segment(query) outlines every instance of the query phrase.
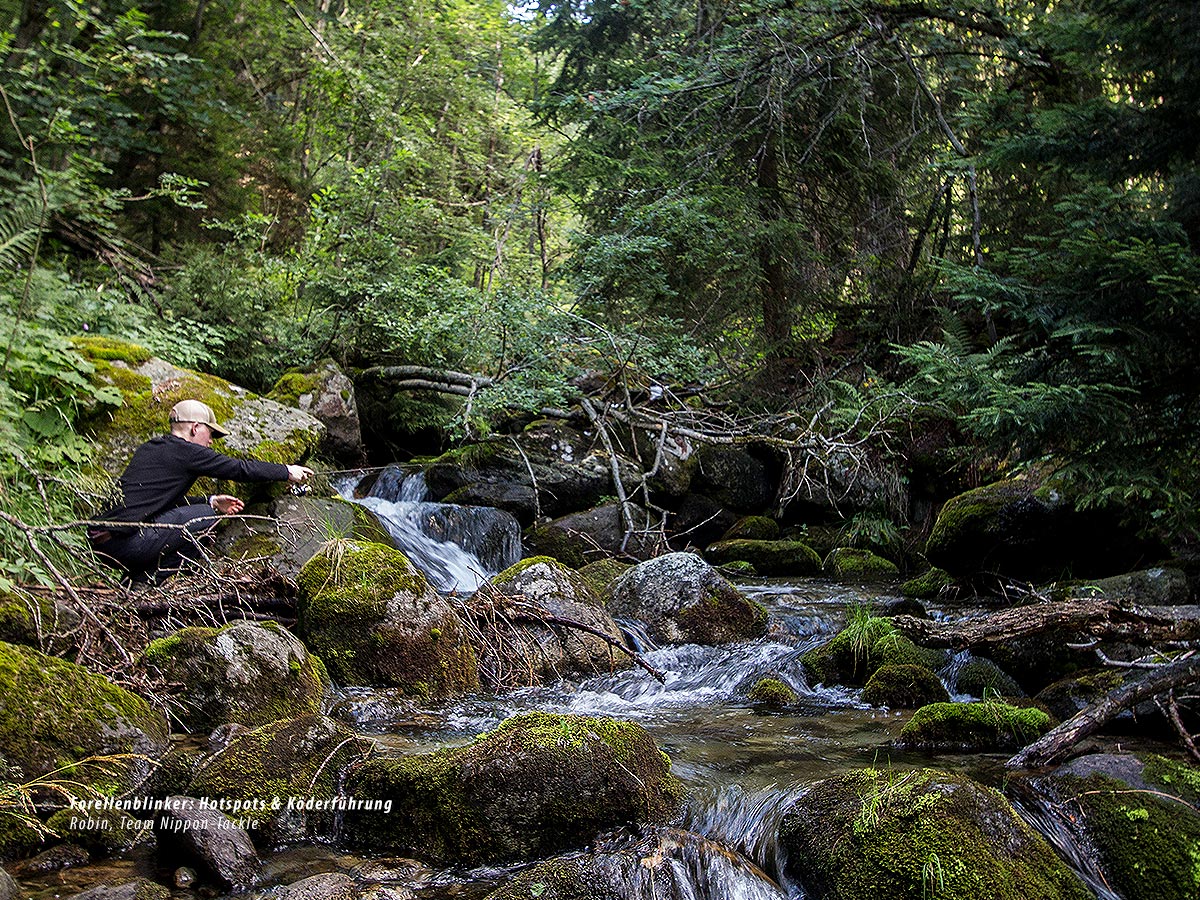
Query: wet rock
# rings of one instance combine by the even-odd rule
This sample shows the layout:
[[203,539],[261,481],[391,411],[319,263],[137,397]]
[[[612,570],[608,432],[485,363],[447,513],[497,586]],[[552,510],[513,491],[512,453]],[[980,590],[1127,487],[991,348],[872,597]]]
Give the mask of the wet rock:
[[274,896],[279,900],[354,900],[358,895],[357,885],[354,879],[345,873],[331,872],[309,876],[278,889]]
[[179,707],[174,713],[185,730],[204,733],[228,722],[254,727],[277,719],[319,711],[330,686],[322,663],[308,651],[298,638],[274,622],[257,623],[239,622],[220,628],[188,627],[150,644],[143,658],[169,681],[184,685],[177,699]]
[[949,701],[949,695],[941,681],[930,669],[920,665],[902,664],[880,666],[867,681],[862,694],[863,701],[873,706],[895,709],[914,709],[929,704]]
[[1035,699],[1049,709],[1052,714],[1064,721],[1096,702],[1102,699],[1125,682],[1125,676],[1121,671],[1114,669],[1092,669],[1060,680],[1048,686],[1038,693]]
[[54,655],[70,655],[67,651],[74,647],[78,636],[76,631],[81,621],[81,616],[75,607],[54,597],[45,596],[36,598],[0,592],[0,642],[29,646]]
[[725,508],[712,498],[689,492],[680,502],[679,507],[671,521],[671,547],[681,550],[697,547],[706,547],[719,540],[739,518],[737,514]]
[[327,358],[309,371],[290,371],[281,377],[272,388],[267,397],[286,406],[295,407],[315,417],[326,427],[325,435],[320,447],[325,454],[348,465],[363,465],[366,456],[363,443],[354,385],[335,362]]
[[[76,664],[28,648],[0,642],[0,748],[10,764],[18,766],[27,779],[65,767],[92,755],[125,754],[136,755],[108,767],[127,768],[131,782],[145,776],[151,767],[150,760],[164,753],[169,743],[166,719],[141,698]],[[76,768],[70,777],[86,780],[103,777],[111,785],[112,775],[86,766]]]
[[409,852],[440,863],[469,864],[527,859],[586,844],[599,832],[627,823],[664,821],[674,815],[683,787],[670,772],[670,764],[641,725],[616,720],[532,712],[513,717],[469,745],[416,756],[372,760],[350,773],[346,788],[348,795],[391,802],[391,810],[347,812],[342,840],[353,846],[369,850]]
[[933,567],[924,573],[901,584],[899,590],[906,597],[918,599],[934,599],[953,585],[953,580],[949,574],[942,569]]
[[[91,432],[99,447],[96,456],[114,477],[120,474],[134,449],[149,438],[167,432],[167,414],[174,404],[185,399],[199,399],[210,406],[229,435],[221,440],[221,452],[231,456],[289,464],[306,460],[322,441],[326,426],[309,414],[262,397],[216,377],[172,365],[139,346],[104,336],[88,336],[75,339],[76,348],[96,366],[91,378],[97,386],[118,388],[123,398],[122,406],[98,408],[83,418],[83,427]],[[217,492],[201,480],[194,493],[200,494]]]
[[782,709],[797,702],[798,696],[796,691],[780,679],[776,677],[768,677],[757,680],[747,693],[747,699],[752,703],[762,708],[771,710]]
[[761,636],[766,631],[766,614],[762,607],[749,600],[705,561],[691,553],[670,553],[637,565],[613,583],[604,603],[612,615],[644,621],[654,640],[663,644],[693,643],[714,645]]
[[198,876],[195,870],[186,866],[181,866],[174,871],[173,878],[173,882],[176,887],[183,889],[189,888],[198,881]]
[[1036,583],[1067,577],[1088,578],[1102,577],[1125,572],[1148,554],[1159,555],[1161,550],[1149,546],[1121,524],[1115,516],[1096,512],[1079,513],[1061,490],[1030,478],[1015,478],[974,489],[948,500],[940,511],[926,545],[925,554],[929,562],[958,577],[970,578],[984,572]]
[[905,748],[940,751],[959,751],[964,750],[980,752],[1015,751],[1032,742],[1049,730],[1053,723],[1047,713],[1035,707],[1015,707],[1004,703],[987,701],[974,703],[933,703],[919,708],[902,728],[898,745]]
[[[516,615],[516,634],[500,633],[495,641],[487,641],[479,654],[481,672],[519,671],[521,679],[518,683],[493,684],[493,688],[522,686],[551,682],[570,676],[600,674],[631,665],[630,658],[612,645],[624,646],[625,642],[620,629],[581,576],[554,560],[544,557],[533,557],[522,561],[493,577],[491,584],[499,596],[519,605],[511,607],[511,615]],[[538,617],[549,617],[575,622],[608,636],[610,641],[584,630],[563,624],[537,622]]]
[[307,645],[323,659],[332,677],[340,684],[389,686],[402,689],[408,696],[426,698],[451,697],[479,689],[476,658],[462,622],[447,600],[439,595],[401,552],[384,545],[345,540],[332,542],[306,564],[299,579],[298,627]]
[[187,865],[195,868],[208,878],[227,888],[239,888],[251,885],[257,878],[261,865],[258,855],[246,830],[216,809],[193,797],[173,796],[168,798],[156,824],[159,861],[169,868]]
[[1085,845],[1095,849],[1104,880],[1127,900],[1191,900],[1200,895],[1200,815],[1196,810],[1200,799],[1200,769],[1152,755],[1141,758],[1125,754],[1099,754],[1077,758],[1041,782],[1050,793],[1054,810],[1070,810],[1071,815],[1059,818]]
[[802,665],[814,683],[862,686],[882,665],[914,665],[934,669],[943,659],[943,653],[919,647],[898,632],[887,618],[870,615],[854,617],[843,630],[826,642],[804,653],[801,658]]
[[780,826],[780,841],[786,853],[786,874],[803,884],[808,895],[853,900],[903,900],[928,895],[933,884],[937,897],[971,900],[985,896],[994,900],[1087,900],[1092,894],[1043,839],[1018,816],[1002,795],[965,777],[929,770],[900,773],[865,769],[819,782],[787,811]]
[[66,808],[54,813],[45,824],[62,839],[97,856],[109,856],[129,849],[142,838],[146,837],[145,831],[137,824],[142,820],[139,813],[119,809],[107,810],[81,810]]
[[839,547],[830,552],[822,563],[822,572],[835,580],[853,582],[891,581],[899,578],[899,569],[894,563],[868,550],[848,547]]
[[19,887],[9,873],[0,867],[0,900],[19,900],[24,896]]
[[169,900],[171,893],[165,886],[144,878],[139,878],[127,883],[113,886],[107,885],[99,885],[72,896],[67,900]]
[[1055,586],[1056,592],[1062,591],[1068,598],[1102,598],[1124,605],[1143,606],[1170,606],[1191,604],[1193,597],[1186,573],[1180,569],[1165,567],[1157,567],[1082,583],[1077,582]]
[[236,735],[224,749],[206,759],[199,766],[189,789],[192,794],[218,801],[229,801],[225,806],[235,818],[244,818],[254,823],[253,838],[260,844],[271,847],[332,838],[338,810],[339,785],[346,769],[370,756],[372,745],[348,728],[325,716],[313,715],[274,722]]
[[519,524],[510,513],[498,509],[464,506],[430,504],[422,518],[421,527],[424,534],[437,540],[471,547],[485,569],[498,572],[517,562],[521,556],[521,538]]
[[[425,467],[424,472],[432,497],[458,503],[469,502],[463,490],[469,488],[475,497],[513,514],[524,525],[531,524],[536,515],[555,516],[593,507],[605,493],[611,493],[611,475],[608,458],[595,445],[594,438],[557,421],[541,420],[530,423],[518,437],[471,445],[447,452]],[[626,461],[624,467],[629,483],[633,483],[634,467]]]
[[524,543],[527,552],[552,557],[573,568],[579,568],[591,561],[619,554],[641,559],[649,558],[666,539],[659,529],[660,522],[640,506],[631,503],[627,509],[633,520],[634,531],[627,539],[625,522],[620,503],[610,503],[585,511],[572,513],[531,528],[526,532]]
[[621,833],[604,839],[586,853],[560,857],[542,862],[524,871],[487,896],[484,900],[525,900],[536,897],[546,900],[625,900],[629,898],[659,898],[663,900],[688,900],[695,897],[734,898],[741,900],[784,900],[786,895],[758,866],[738,853],[697,834],[673,828],[647,828],[638,834]]
[[813,549],[800,541],[774,541],[739,539],[718,542],[707,546],[704,557],[716,566],[736,561],[750,562],[757,574],[771,576],[812,576],[821,572],[821,561]]
[[11,872],[20,878],[32,878],[86,865],[90,862],[90,855],[85,848],[73,844],[59,844],[41,852],[29,859],[18,862],[10,866]]

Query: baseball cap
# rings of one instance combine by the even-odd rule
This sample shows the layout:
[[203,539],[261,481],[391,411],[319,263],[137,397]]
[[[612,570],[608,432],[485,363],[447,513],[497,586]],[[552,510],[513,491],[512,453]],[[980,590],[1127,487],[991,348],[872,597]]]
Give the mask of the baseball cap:
[[214,437],[219,438],[226,436],[229,432],[221,428],[212,409],[206,404],[197,400],[185,400],[177,403],[171,410],[168,418],[170,423],[199,423],[206,424],[211,430]]

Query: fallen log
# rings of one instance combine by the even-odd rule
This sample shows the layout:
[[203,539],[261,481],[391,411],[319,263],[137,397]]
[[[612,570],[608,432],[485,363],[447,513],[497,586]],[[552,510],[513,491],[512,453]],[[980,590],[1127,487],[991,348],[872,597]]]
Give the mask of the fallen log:
[[1120,712],[1133,707],[1145,700],[1195,683],[1200,682],[1200,655],[1191,655],[1186,658],[1162,665],[1137,681],[1123,685],[1109,693],[1103,700],[1090,706],[1053,729],[1006,761],[1006,769],[1029,769],[1050,764],[1063,756],[1078,742],[1096,731]]
[[922,646],[977,650],[1002,644],[1013,639],[1059,629],[1068,630],[1085,637],[1149,644],[1166,644],[1200,640],[1200,619],[1171,617],[1153,609],[1123,606],[1112,600],[1086,598],[1037,603],[1010,608],[954,622],[942,622],[903,615],[891,617],[894,627],[905,636]]

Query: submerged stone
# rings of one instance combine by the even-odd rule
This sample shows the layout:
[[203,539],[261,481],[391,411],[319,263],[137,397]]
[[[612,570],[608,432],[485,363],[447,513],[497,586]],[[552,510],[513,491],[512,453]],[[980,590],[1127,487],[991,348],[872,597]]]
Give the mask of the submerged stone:
[[641,725],[610,719],[532,712],[513,717],[469,745],[415,756],[370,760],[349,775],[346,792],[357,798],[392,802],[390,811],[348,811],[342,839],[352,846],[369,850],[409,852],[440,863],[475,864],[530,858],[584,845],[600,832],[626,823],[663,822],[673,815],[682,796],[682,786],[670,772],[670,763]]
[[847,900],[906,900],[930,895],[943,900],[1087,900],[1093,895],[1044,840],[1019,817],[1002,795],[963,776],[928,770],[900,772],[865,769],[819,782],[790,808],[781,822],[780,841],[786,852],[787,874],[804,885],[809,895]]

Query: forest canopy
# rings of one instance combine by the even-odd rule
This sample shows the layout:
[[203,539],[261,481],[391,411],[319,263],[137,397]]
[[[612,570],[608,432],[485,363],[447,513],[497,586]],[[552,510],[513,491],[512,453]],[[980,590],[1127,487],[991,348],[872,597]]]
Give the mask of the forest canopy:
[[94,388],[70,338],[86,332],[130,338],[167,357],[265,392],[286,369],[331,357],[352,372],[401,363],[477,373],[495,385],[468,407],[415,397],[403,408],[409,427],[433,426],[456,438],[488,433],[514,412],[569,403],[587,372],[624,373],[666,384],[709,387],[709,399],[749,413],[822,411],[851,423],[867,408],[888,435],[934,434],[971,465],[995,472],[1050,467],[1075,487],[1081,505],[1121,504],[1143,527],[1188,536],[1196,529],[1200,240],[1200,11],[1191,0],[984,0],[968,4],[819,0],[570,0],[512,7],[497,0],[167,2],[0,0],[0,461],[8,505],[39,471],[86,466],[91,448],[75,427],[83,411],[120,400]]

